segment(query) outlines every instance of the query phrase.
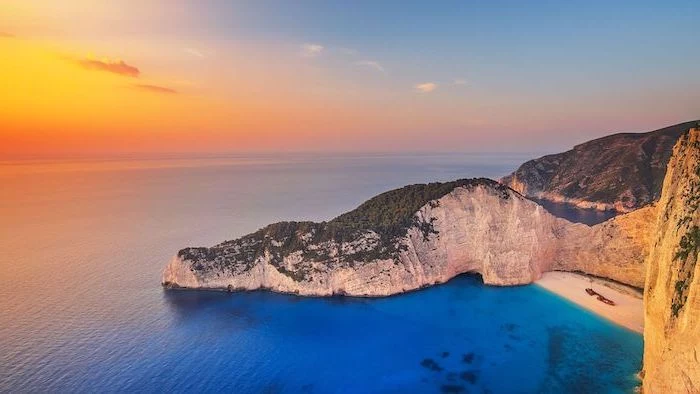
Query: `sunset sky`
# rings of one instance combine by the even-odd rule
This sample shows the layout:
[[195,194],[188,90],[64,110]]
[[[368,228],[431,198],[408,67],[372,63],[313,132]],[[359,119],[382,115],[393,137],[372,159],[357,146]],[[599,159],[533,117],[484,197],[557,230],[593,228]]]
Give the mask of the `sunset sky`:
[[700,4],[697,0],[654,2],[568,1],[562,2],[488,1],[356,1],[92,0],[2,0],[0,8],[0,153],[4,157],[135,153],[299,151],[544,151],[564,149],[584,140],[618,131],[643,131],[700,118]]

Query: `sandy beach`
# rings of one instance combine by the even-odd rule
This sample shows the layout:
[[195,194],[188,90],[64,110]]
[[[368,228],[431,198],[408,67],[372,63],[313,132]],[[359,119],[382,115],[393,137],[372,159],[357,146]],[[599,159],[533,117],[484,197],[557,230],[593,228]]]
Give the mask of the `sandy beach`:
[[[547,272],[535,283],[547,290],[571,301],[617,324],[639,333],[643,333],[644,322],[642,294],[636,289],[602,279],[574,273],[564,272]],[[586,288],[591,288],[605,297],[616,302],[615,306],[605,304],[593,296],[588,295],[585,291]]]

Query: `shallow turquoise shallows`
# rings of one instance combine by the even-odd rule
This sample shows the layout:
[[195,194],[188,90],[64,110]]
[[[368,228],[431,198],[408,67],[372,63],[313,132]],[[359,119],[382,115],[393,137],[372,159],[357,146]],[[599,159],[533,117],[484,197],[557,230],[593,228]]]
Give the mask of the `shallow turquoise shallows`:
[[477,276],[460,276],[446,284],[398,296],[379,299],[335,298],[303,298],[263,292],[237,293],[190,291],[164,291],[159,285],[161,269],[179,248],[191,245],[209,245],[254,231],[268,222],[285,219],[327,220],[377,193],[403,184],[478,176],[498,177],[513,168],[525,158],[481,155],[323,156],[292,155],[283,157],[233,157],[182,159],[0,163],[0,218],[0,384],[0,392],[221,392],[248,393],[537,393],[597,393],[632,392],[642,356],[642,336],[616,326],[536,286],[503,288],[485,287]]

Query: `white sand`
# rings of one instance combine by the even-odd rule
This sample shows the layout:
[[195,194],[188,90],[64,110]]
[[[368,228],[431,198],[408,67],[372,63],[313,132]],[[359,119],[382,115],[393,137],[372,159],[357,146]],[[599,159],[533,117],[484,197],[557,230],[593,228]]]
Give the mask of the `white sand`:
[[[644,320],[643,311],[643,302],[641,294],[637,291],[622,285],[609,282],[601,279],[573,273],[563,272],[550,272],[543,274],[542,278],[534,283],[547,290],[571,301],[617,324],[639,333],[643,333]],[[586,288],[591,288],[605,297],[615,302],[615,306],[605,304],[593,296],[588,295],[585,291]]]

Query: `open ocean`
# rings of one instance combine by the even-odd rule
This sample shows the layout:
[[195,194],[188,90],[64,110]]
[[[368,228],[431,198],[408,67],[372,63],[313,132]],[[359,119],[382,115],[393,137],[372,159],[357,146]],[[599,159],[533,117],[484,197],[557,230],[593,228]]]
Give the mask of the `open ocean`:
[[[536,286],[504,288],[484,287],[477,276],[461,276],[444,285],[384,299],[304,298],[260,292],[238,293],[164,291],[160,286],[161,271],[172,255],[185,246],[208,246],[249,233],[269,223],[282,220],[326,220],[351,209],[373,195],[406,184],[482,176],[497,178],[531,157],[520,155],[459,154],[419,155],[298,155],[56,161],[0,161],[0,392],[164,392],[305,393],[434,393],[449,392],[480,393],[614,393],[631,392],[637,383],[634,375],[641,366],[642,336],[612,324]],[[600,215],[576,212],[578,221],[600,221]]]

